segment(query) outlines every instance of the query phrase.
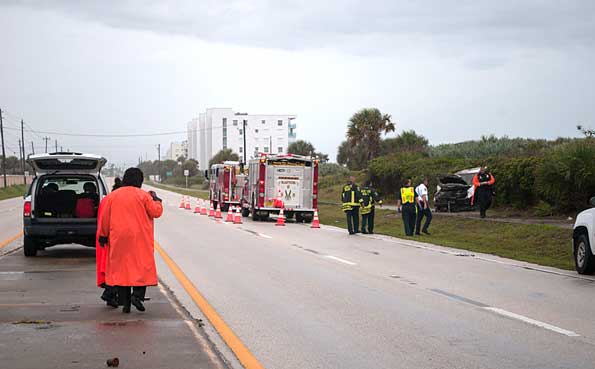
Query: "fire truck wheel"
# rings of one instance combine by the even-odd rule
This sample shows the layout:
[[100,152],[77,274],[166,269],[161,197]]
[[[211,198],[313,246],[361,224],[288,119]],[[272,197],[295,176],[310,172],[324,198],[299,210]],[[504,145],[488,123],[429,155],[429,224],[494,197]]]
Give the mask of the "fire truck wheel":
[[304,220],[304,218],[302,214],[300,213],[296,213],[295,215],[296,223],[302,223]]
[[228,211],[229,205],[230,204],[222,204],[221,206],[221,210],[224,214],[225,213]]
[[305,223],[311,223],[313,219],[313,213],[306,213],[308,214],[304,214],[303,217]]
[[242,207],[241,213],[243,217],[248,217],[250,214],[250,209],[245,207]]

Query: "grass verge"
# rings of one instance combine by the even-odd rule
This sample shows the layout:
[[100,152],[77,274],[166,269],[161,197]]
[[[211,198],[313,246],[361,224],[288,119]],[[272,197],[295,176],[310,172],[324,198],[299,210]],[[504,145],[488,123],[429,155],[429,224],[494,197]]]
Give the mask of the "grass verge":
[[4,188],[0,188],[0,200],[4,200],[10,198],[21,197],[25,194],[26,190],[26,186],[24,185],[13,185],[15,186],[11,186]]
[[[430,229],[431,235],[416,236],[413,239],[438,245],[485,253],[522,261],[569,270],[574,270],[574,263],[570,244],[572,237],[572,230],[546,225],[503,223],[443,216],[434,214]],[[375,233],[406,239],[412,238],[405,236],[401,217],[396,212],[377,208],[375,219]],[[323,224],[346,228],[346,219],[344,213],[335,205],[321,205],[319,211],[320,219]]]

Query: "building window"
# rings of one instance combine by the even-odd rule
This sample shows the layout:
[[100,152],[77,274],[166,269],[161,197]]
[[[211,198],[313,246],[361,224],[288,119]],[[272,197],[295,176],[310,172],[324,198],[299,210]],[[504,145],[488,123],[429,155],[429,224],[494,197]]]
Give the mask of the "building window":
[[233,120],[232,124],[233,122],[233,126],[237,126],[238,124],[238,120]]
[[284,147],[280,146],[278,148],[278,153],[283,153],[283,148]]
[[255,147],[255,151],[254,149],[255,153],[257,153],[259,152],[259,147]]
[[243,147],[239,147],[239,153],[243,153]]
[[224,137],[223,140],[223,149],[227,149],[227,137]]
[[264,153],[268,153],[269,152],[269,148],[270,147],[266,146],[264,148]]
[[223,127],[227,127],[227,118],[224,118],[222,119]]
[[239,129],[239,134],[240,136],[243,135],[243,129]]
[[259,130],[257,129],[255,129],[255,133],[259,133]]
[[266,120],[261,120],[262,125],[263,124],[266,124]]
[[277,122],[278,126],[282,126],[283,124],[283,120],[278,120]]
[[227,147],[227,118],[223,118],[222,122],[223,126],[222,130],[223,134],[223,149],[226,149]]

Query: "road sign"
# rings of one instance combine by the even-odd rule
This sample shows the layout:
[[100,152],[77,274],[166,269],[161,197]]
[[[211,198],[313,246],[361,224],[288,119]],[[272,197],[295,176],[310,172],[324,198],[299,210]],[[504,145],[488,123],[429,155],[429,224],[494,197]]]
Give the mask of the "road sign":
[[170,177],[173,176],[173,172],[171,171],[167,171],[166,173],[166,177]]
[[189,170],[184,170],[184,176],[188,177],[189,175]]

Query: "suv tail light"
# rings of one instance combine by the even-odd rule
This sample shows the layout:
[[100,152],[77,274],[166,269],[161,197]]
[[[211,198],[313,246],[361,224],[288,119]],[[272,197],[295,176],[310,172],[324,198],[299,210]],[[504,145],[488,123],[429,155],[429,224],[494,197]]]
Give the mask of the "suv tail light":
[[31,202],[29,201],[25,201],[23,209],[23,216],[26,217],[30,217],[31,215]]

